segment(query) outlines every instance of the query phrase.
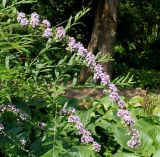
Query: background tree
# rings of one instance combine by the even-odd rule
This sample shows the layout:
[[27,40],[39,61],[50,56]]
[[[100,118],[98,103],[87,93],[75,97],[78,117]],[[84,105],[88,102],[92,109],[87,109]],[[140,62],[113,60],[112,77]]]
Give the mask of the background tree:
[[[113,57],[114,55],[114,50],[113,52],[115,38],[117,25],[117,10],[119,2],[120,1],[115,0],[109,1],[111,0],[100,0],[102,1],[98,1],[97,6],[96,14],[93,26],[92,34],[91,35],[91,39],[88,46],[88,50],[94,54],[97,54],[99,51],[102,55],[106,55],[107,54]],[[106,72],[110,74],[111,77],[112,73],[112,63],[110,62],[108,63],[103,63],[102,65]],[[84,68],[81,73],[80,76],[80,81],[85,80],[86,76],[87,77],[86,73],[87,69],[85,68]]]
[[[159,9],[160,1],[158,0],[154,0],[150,1],[146,0],[139,1],[135,0],[121,0],[120,3],[115,0],[93,0],[95,1],[87,0],[79,1],[73,0],[69,0],[63,1],[59,0],[53,1],[38,0],[38,3],[32,4],[23,5],[18,9],[27,13],[35,11],[39,13],[42,17],[46,18],[52,22],[52,26],[59,24],[65,26],[66,23],[61,23],[67,21],[71,14],[73,17],[83,7],[90,6],[91,8],[90,12],[83,17],[80,21],[85,25],[77,25],[67,33],[71,36],[75,36],[77,40],[81,41],[88,49],[94,53],[96,53],[99,51],[105,54],[106,52],[111,54],[114,56],[113,69],[112,77],[114,78],[121,75],[125,76],[128,72],[134,75],[134,78],[137,83],[135,85],[143,87],[154,87],[158,86],[159,79],[159,72],[160,66],[159,62],[160,58],[159,52],[160,38],[160,20],[159,16],[160,12],[160,7]],[[111,71],[112,67],[110,63],[106,65],[106,71]],[[81,77],[84,77],[86,74],[86,70],[84,70],[85,74],[81,73]],[[116,22],[117,24],[116,38],[115,39]],[[118,10],[118,19],[116,15]],[[153,77],[156,73],[157,77]],[[144,73],[143,78],[141,73]],[[109,33],[107,34],[107,28]],[[110,32],[114,36],[111,36]],[[103,17],[100,15],[103,14]],[[113,28],[109,30],[109,28]]]

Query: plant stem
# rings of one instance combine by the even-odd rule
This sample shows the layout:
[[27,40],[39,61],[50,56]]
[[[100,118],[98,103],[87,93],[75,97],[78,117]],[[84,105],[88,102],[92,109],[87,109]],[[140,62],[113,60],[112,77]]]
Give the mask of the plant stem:
[[[53,144],[53,148],[52,157],[55,157],[55,146],[56,134],[57,128],[56,130],[57,125],[56,121],[57,115],[56,116],[57,110],[57,101],[55,104],[55,109],[54,122],[54,131]],[[53,97],[53,102],[55,102],[55,99]]]

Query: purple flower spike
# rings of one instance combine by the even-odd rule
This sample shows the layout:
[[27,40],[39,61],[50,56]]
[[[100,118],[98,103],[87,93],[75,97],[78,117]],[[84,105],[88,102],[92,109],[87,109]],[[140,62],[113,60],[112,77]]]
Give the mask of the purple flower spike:
[[76,112],[74,108],[74,112],[71,112],[71,109],[67,112],[71,114],[68,118],[68,122],[75,124],[76,129],[77,128],[79,136],[80,134],[81,136],[81,143],[91,143],[92,145],[93,150],[98,151],[100,150],[101,146],[95,141],[94,140],[91,135],[91,132],[85,129],[85,128],[82,122],[81,122],[79,117],[74,115],[72,115]]

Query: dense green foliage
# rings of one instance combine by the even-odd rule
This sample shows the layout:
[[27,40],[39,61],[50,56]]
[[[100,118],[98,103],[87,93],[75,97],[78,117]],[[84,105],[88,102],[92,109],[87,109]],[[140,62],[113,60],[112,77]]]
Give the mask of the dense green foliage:
[[[123,0],[120,4],[118,17],[119,23],[118,21],[117,36],[117,41],[115,47],[116,54],[115,55],[116,62],[115,66],[116,74],[120,75],[122,73],[128,73],[129,70],[133,74],[134,74],[137,85],[141,85],[143,87],[157,88],[160,84],[160,80],[158,80],[159,73],[160,67],[160,55],[159,51],[160,47],[160,20],[159,16],[160,12],[160,7],[159,9],[160,2],[157,0],[148,1],[146,0],[141,1],[131,0]],[[137,74],[142,76],[137,79]],[[154,76],[152,80],[150,75]]]

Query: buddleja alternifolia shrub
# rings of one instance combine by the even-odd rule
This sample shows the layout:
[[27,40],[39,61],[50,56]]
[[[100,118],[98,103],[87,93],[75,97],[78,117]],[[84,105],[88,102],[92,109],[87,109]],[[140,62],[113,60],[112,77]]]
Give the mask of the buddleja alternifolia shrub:
[[[78,66],[84,64],[93,72],[93,81],[99,80],[106,90],[104,90],[109,96],[112,101],[116,103],[118,107],[117,115],[121,120],[128,131],[128,135],[131,137],[127,143],[128,147],[137,148],[140,146],[140,139],[139,134],[134,125],[136,123],[127,109],[125,103],[119,95],[116,87],[110,80],[109,76],[104,71],[101,65],[96,62],[96,57],[85,48],[82,43],[76,41],[75,38],[66,34],[66,30],[70,28],[72,19],[69,20],[65,30],[62,26],[54,28],[52,28],[50,23],[47,19],[43,19],[35,12],[28,16],[24,12],[19,12],[16,18],[17,23],[14,28],[8,28],[7,22],[5,27],[9,29],[2,30],[3,24],[1,24],[1,37],[2,43],[1,56],[2,54],[0,69],[1,74],[0,78],[1,84],[1,91],[0,122],[0,127],[1,139],[0,143],[2,153],[11,156],[77,156],[76,153],[81,152],[85,156],[97,156],[102,154],[103,143],[95,130],[92,133],[83,122],[80,117],[82,111],[77,109],[75,104],[69,107],[70,102],[62,96],[65,92],[64,81],[73,77],[72,73],[78,64]],[[60,60],[50,59],[57,54],[62,56]],[[77,18],[84,14],[85,11],[80,13],[75,17]],[[73,22],[77,22],[76,18]]]

